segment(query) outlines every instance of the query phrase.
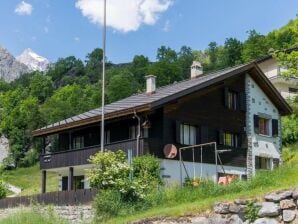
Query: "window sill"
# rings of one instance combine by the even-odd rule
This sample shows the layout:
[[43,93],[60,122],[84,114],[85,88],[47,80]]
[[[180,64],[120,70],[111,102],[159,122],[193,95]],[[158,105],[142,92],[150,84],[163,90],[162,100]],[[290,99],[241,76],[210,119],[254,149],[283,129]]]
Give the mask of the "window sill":
[[276,137],[268,135],[262,134],[256,134],[259,136],[269,138],[274,138]]

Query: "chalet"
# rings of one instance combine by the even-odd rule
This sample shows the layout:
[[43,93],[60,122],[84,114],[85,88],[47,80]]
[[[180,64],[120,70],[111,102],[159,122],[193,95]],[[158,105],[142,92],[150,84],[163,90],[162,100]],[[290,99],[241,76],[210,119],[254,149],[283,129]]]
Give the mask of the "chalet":
[[[188,176],[197,176],[217,181],[220,176],[228,174],[236,175],[242,179],[250,178],[257,169],[272,169],[280,163],[281,157],[281,116],[291,114],[291,108],[265,75],[256,63],[245,64],[208,74],[203,74],[202,66],[198,62],[194,62],[191,68],[191,75],[190,79],[159,88],[155,87],[156,76],[151,75],[146,77],[147,92],[131,96],[105,106],[105,119],[104,148],[108,150],[119,150],[130,151],[135,156],[151,154],[160,159],[162,176],[166,182],[178,182]],[[44,144],[40,158],[40,168],[42,172],[42,191],[46,192],[46,175],[49,171],[59,175],[59,187],[61,191],[89,188],[89,183],[86,177],[86,169],[92,167],[88,160],[90,156],[100,151],[100,141],[101,109],[99,108],[66,119],[34,131],[32,136],[42,138]],[[185,146],[190,147],[185,150]]]
[[[296,97],[298,94],[298,78],[294,77],[290,77],[286,78],[282,76],[281,75],[282,72],[286,71],[286,69],[280,66],[278,62],[272,55],[269,55],[256,60],[256,62],[265,75],[266,75],[276,88],[284,98],[289,98]],[[293,51],[298,51],[298,46],[285,50],[284,51],[284,52],[289,53]]]

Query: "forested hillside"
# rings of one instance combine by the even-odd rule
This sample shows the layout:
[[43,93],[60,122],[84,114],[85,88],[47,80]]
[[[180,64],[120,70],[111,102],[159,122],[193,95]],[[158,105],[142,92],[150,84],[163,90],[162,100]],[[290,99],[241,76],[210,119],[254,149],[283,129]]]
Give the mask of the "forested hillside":
[[[102,49],[96,49],[87,55],[84,61],[72,56],[60,59],[45,73],[35,72],[23,75],[16,80],[10,83],[0,80],[0,132],[6,135],[9,139],[11,147],[11,156],[6,160],[6,164],[14,164],[18,166],[30,166],[36,161],[40,142],[31,138],[31,131],[42,126],[97,107],[101,104],[101,88],[102,54]],[[116,65],[111,62],[107,63],[106,101],[110,103],[135,93],[143,91],[145,82],[144,75],[153,74],[157,76],[157,85],[161,86],[188,78],[190,73],[190,66],[193,60],[198,60],[203,64],[205,73],[254,60],[271,52],[292,47],[298,44],[298,18],[291,21],[285,26],[266,35],[261,34],[254,30],[247,31],[247,39],[243,42],[233,37],[227,38],[222,46],[212,41],[204,51],[199,51],[183,45],[178,52],[164,45],[157,49],[156,61],[152,62],[144,55],[136,55],[131,63]]]

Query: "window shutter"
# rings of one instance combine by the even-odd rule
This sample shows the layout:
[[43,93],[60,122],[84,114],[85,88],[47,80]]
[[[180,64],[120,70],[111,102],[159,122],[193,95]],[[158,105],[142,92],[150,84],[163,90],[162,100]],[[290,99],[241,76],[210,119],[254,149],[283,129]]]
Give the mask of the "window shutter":
[[180,138],[180,130],[181,122],[180,121],[176,121],[176,143],[181,143]]
[[229,90],[228,87],[225,87],[224,90],[224,105],[227,109],[228,107],[228,94]]
[[257,135],[259,132],[259,119],[258,115],[254,115],[254,130]]
[[239,96],[239,109],[242,111],[246,111],[246,97],[245,92],[240,92],[238,96]]
[[278,120],[276,119],[272,119],[272,136],[276,137],[277,135],[278,137]]
[[221,129],[219,132],[218,130],[218,143],[219,145],[223,145],[224,143],[224,133]]

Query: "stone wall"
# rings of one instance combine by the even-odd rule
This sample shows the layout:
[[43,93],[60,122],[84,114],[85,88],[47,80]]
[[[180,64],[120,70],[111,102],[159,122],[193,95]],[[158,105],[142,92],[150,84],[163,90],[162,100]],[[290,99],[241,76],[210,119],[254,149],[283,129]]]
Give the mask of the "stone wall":
[[21,207],[4,209],[0,210],[0,220],[3,219],[20,211],[28,211],[32,210],[38,212],[42,214],[52,216],[50,215],[54,214],[66,220],[71,224],[80,224],[91,223],[93,219],[94,215],[93,208],[89,205],[84,205],[80,206],[43,206]]
[[[232,202],[219,202],[214,204],[213,210],[205,213],[205,215],[195,215],[176,218],[151,218],[133,223],[136,224],[176,224],[180,223],[211,224],[251,224],[249,223],[258,224],[271,224],[298,223],[298,188],[295,189],[287,190],[267,194],[262,201],[258,201],[255,199],[237,199]],[[255,211],[249,214],[254,214],[255,220],[253,221],[248,220],[248,208]]]

